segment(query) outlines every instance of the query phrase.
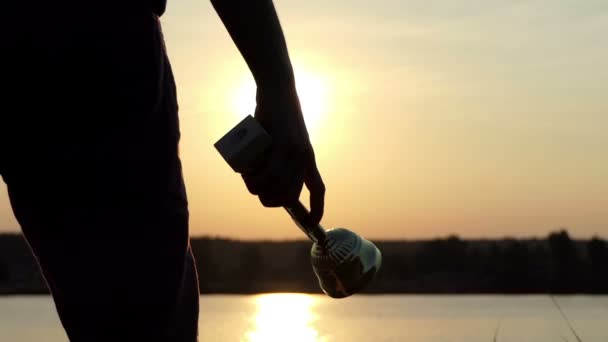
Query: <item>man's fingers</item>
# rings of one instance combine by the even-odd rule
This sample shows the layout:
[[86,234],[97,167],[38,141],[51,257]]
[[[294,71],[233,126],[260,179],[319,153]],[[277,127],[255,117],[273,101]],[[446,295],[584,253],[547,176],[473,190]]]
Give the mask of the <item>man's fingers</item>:
[[259,195],[259,199],[265,207],[275,207],[284,206],[293,201],[298,199],[302,189],[303,185],[304,172],[301,166],[290,164],[285,167],[285,169],[279,170],[281,173],[272,179],[273,185],[266,190],[261,191]]
[[253,195],[258,195],[260,191],[263,187],[262,180],[269,178],[269,169],[266,167],[258,170],[254,173],[245,173],[241,174],[242,178],[246,185],[249,192]]
[[258,196],[261,203],[266,207],[273,207],[286,206],[290,203],[298,202],[304,183],[310,192],[310,213],[308,225],[318,225],[324,215],[325,186],[317,167],[313,148],[309,144],[308,148],[298,151],[294,149],[278,148],[272,149],[266,160],[255,170],[249,173],[241,174],[250,193]]
[[305,183],[310,193],[310,215],[309,220],[311,225],[317,225],[321,221],[324,212],[325,186],[316,164],[314,153],[311,146],[308,152],[307,165],[305,179]]
[[274,207],[283,206],[292,201],[298,199],[302,189],[305,172],[305,160],[301,155],[295,158],[286,159],[282,156],[280,151],[274,151],[263,167],[254,171],[254,172],[242,175],[245,182],[250,193],[259,196],[260,202],[266,207]]
[[278,151],[272,150],[253,171],[241,174],[251,195],[258,195],[263,192],[268,192],[270,187],[274,187],[273,181],[281,166],[280,164],[282,160],[278,154]]
[[275,187],[271,192],[264,192],[259,194],[260,202],[266,207],[276,207],[285,206],[293,202],[298,200],[303,186],[304,172],[299,170],[293,170],[293,173],[290,173],[292,178],[285,179],[283,185]]
[[304,184],[305,171],[301,165],[296,165],[294,172],[293,177],[287,187],[285,195],[285,204],[292,203],[298,201]]

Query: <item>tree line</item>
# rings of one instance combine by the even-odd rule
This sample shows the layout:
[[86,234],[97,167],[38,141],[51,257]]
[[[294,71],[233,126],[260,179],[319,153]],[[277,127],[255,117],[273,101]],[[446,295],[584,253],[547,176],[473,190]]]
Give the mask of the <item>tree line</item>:
[[[573,240],[565,229],[550,233],[545,239],[465,240],[457,236],[417,241],[374,241],[383,253],[383,265],[376,279],[364,292],[371,293],[573,293],[608,294],[608,243],[599,237],[583,240]],[[310,264],[310,241],[241,241],[217,238],[201,237],[192,239],[191,246],[196,257],[201,293],[320,292]],[[1,234],[0,239],[0,294],[47,293],[47,288],[25,241],[20,234]]]

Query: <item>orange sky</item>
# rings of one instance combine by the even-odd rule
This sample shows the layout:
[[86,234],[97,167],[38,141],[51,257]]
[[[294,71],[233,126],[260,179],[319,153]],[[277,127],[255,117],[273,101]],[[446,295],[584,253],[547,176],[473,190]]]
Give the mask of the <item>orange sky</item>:
[[[608,133],[608,100],[605,95],[608,82],[608,5],[603,1],[576,2],[561,0],[522,2],[494,1],[439,1],[408,3],[401,1],[275,1],[284,26],[309,127],[327,189],[325,227],[345,226],[371,238],[421,238],[455,233],[465,237],[540,236],[565,225],[575,237],[608,236]],[[212,147],[214,142],[253,109],[254,85],[243,61],[207,1],[195,0],[170,0],[167,14],[163,17],[165,36],[178,83],[183,138],[181,149],[190,203],[192,234],[248,238],[282,239],[304,237],[281,209],[263,209]],[[0,231],[13,231],[17,226],[9,208],[4,187],[0,191]]]

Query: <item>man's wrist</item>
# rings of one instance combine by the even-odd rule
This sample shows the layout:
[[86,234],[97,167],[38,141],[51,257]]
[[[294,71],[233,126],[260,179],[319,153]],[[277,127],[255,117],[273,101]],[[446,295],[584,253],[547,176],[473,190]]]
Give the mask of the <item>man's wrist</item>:
[[290,75],[285,75],[272,77],[272,79],[261,81],[256,81],[257,88],[256,97],[256,103],[259,105],[263,104],[268,101],[276,101],[281,99],[284,100],[291,101],[297,97],[297,92],[295,83],[295,79],[292,74]]
[[256,77],[256,85],[259,93],[267,93],[290,94],[294,93],[296,89],[295,84],[295,77],[292,68],[285,68],[289,70],[276,71],[266,72],[264,76]]

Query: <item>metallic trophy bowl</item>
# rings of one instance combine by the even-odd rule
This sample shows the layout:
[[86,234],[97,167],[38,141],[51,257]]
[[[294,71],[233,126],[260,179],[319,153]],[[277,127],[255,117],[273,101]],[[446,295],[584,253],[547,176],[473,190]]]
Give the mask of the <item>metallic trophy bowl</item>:
[[[311,226],[305,224],[309,213],[302,203],[298,202],[292,205],[284,207],[296,224],[314,243],[311,249],[311,263],[321,288],[327,295],[333,298],[345,298],[363,289],[374,277],[380,268],[382,260],[381,252],[373,243],[363,238],[359,235],[345,228],[335,228],[326,231],[321,225]],[[261,125],[251,116],[247,117],[220,139],[214,146],[234,171],[241,173],[250,168],[260,157],[272,142],[271,138]]]

